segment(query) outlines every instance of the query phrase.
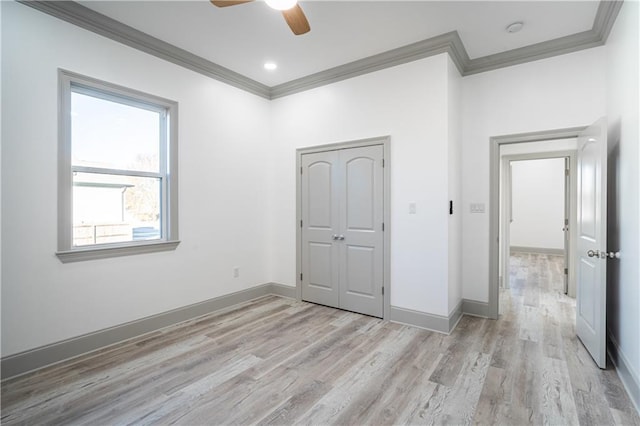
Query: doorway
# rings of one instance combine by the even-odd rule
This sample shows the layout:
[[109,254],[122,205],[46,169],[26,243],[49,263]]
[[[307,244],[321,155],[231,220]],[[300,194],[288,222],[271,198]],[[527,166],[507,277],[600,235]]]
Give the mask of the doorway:
[[[504,276],[504,262],[500,262],[500,252],[505,253],[505,224],[500,222],[501,212],[501,189],[505,186],[500,182],[504,177],[501,170],[503,164],[501,156],[509,155],[534,154],[554,152],[562,152],[563,156],[571,157],[570,153],[575,153],[576,146],[574,142],[569,142],[577,139],[587,127],[578,127],[563,129],[493,137],[490,140],[490,174],[489,233],[490,237],[489,258],[489,287],[487,317],[494,319],[499,319],[499,294],[501,286],[500,276]],[[574,155],[570,166],[572,183],[570,189],[571,193],[577,194],[576,179],[575,175],[577,156]],[[572,259],[569,266],[569,287],[571,287],[571,281],[575,275],[575,265],[572,265]],[[569,232],[576,229],[577,223],[574,213],[569,222]],[[576,253],[575,238],[571,238],[569,252]],[[574,207],[576,206],[575,197],[571,197]]]
[[297,296],[302,300],[382,318],[388,317],[390,303],[389,290],[389,137],[383,137],[301,149],[297,151],[297,273]]
[[[575,177],[570,173],[574,170],[577,139],[568,139],[548,142],[534,142],[501,148],[500,189],[500,217],[499,274],[500,288],[510,288],[510,273],[511,255],[515,253],[531,253],[562,256],[563,293],[575,298],[575,276],[571,254],[574,249],[571,236],[574,228],[571,223],[571,218],[575,216]],[[548,148],[552,144],[557,148],[571,148],[571,150],[538,152],[534,151]]]
[[500,154],[503,146],[515,146],[529,142],[548,142],[564,139],[575,138],[577,142],[573,170],[570,175],[575,184],[574,198],[575,214],[571,218],[569,226],[574,234],[571,243],[575,249],[571,249],[574,265],[571,269],[575,270],[576,287],[575,329],[577,335],[596,363],[601,369],[606,367],[606,260],[615,258],[617,253],[608,250],[606,246],[606,228],[607,128],[606,118],[601,118],[589,126],[585,127],[494,137],[490,138],[490,204],[489,291],[488,316],[495,319],[499,318],[499,287],[500,212]]

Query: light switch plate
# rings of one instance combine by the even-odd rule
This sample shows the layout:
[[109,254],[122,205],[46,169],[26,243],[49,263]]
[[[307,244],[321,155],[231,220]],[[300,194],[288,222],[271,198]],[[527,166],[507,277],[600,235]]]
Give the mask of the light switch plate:
[[483,203],[471,203],[470,206],[470,212],[473,213],[484,213],[485,211],[485,204]]

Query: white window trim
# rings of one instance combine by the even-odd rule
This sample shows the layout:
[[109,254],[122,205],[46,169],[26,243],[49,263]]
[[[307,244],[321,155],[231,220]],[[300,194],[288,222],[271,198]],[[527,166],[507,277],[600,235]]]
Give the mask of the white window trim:
[[[64,263],[107,258],[137,254],[174,250],[180,242],[178,238],[178,103],[131,89],[59,69],[59,94],[58,117],[59,125],[58,182],[58,246],[57,257]],[[101,92],[101,96],[106,93],[105,98],[112,93],[121,104],[123,98],[130,100],[132,106],[145,107],[156,111],[160,109],[166,112],[166,118],[168,126],[168,140],[161,143],[168,145],[166,149],[161,149],[160,167],[166,167],[166,174],[161,196],[162,222],[162,239],[156,240],[103,244],[78,247],[73,246],[72,200],[73,170],[88,169],[76,166],[72,168],[71,121],[70,112],[72,86],[86,87],[89,92]]]

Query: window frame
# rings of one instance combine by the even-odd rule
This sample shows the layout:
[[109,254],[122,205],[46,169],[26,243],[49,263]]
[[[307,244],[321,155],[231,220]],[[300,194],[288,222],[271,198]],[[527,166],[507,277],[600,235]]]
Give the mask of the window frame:
[[[58,123],[59,127],[58,176],[58,250],[55,255],[64,263],[171,250],[175,250],[180,242],[178,238],[178,103],[173,101],[114,84],[60,69],[58,71],[59,88]],[[159,173],[151,172],[77,166],[72,165],[71,112],[71,92],[80,93],[98,98],[160,113],[161,127],[167,130],[160,132]],[[161,190],[160,198],[161,239],[98,244],[83,246],[73,246],[73,180],[74,172],[81,172],[159,178]]]

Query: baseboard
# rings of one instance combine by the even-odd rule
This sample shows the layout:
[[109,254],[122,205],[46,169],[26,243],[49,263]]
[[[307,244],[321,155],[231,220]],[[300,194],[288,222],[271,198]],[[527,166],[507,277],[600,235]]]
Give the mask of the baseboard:
[[270,289],[270,294],[272,294],[284,297],[295,299],[296,297],[296,287],[289,286],[276,283],[270,283],[271,288]]
[[487,302],[483,302],[472,300],[466,299],[462,299],[462,314],[488,318],[489,316],[489,306]]
[[614,365],[617,373],[638,413],[640,414],[640,378],[637,372],[634,371],[631,364],[622,351],[621,352],[617,342],[610,331],[608,331],[608,341],[607,350],[609,357]]
[[564,255],[564,249],[544,248],[536,247],[514,246],[510,246],[510,252],[533,253],[539,254],[560,255]]
[[449,315],[449,329],[448,334],[449,334],[454,331],[455,327],[456,327],[463,315],[463,309],[462,311],[463,302],[461,299],[456,306]]
[[409,325],[421,328],[446,334],[450,334],[455,328],[463,315],[468,315],[488,318],[489,310],[488,303],[465,299],[462,299],[448,316],[443,316],[425,313],[392,306],[390,312],[390,321]]
[[208,314],[218,310],[249,301],[266,295],[273,294],[286,297],[295,298],[295,288],[275,283],[268,283],[248,289],[204,301],[112,327],[8,356],[1,359],[0,366],[2,380],[24,374],[37,369],[73,358],[154,331]]
[[450,318],[446,316],[435,315],[397,307],[391,306],[390,310],[389,319],[390,321],[442,333],[449,334],[450,330]]

